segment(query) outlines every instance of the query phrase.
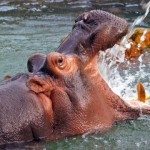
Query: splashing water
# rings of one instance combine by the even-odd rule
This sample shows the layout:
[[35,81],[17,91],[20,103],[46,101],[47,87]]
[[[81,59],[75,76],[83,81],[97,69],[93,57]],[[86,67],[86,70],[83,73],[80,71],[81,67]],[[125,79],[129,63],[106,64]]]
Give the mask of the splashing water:
[[150,0],[146,5],[142,0],[141,5],[142,3],[142,7],[145,11],[145,14],[141,16],[140,16],[136,19],[135,20],[129,28],[129,33],[122,39],[121,44],[123,46],[129,43],[128,42],[128,41],[130,37],[131,37],[135,30],[134,29],[135,26],[140,24],[146,17],[148,14],[150,10]]
[[[125,60],[125,52],[126,48],[130,48],[132,44],[128,42],[129,38],[131,37],[135,30],[134,29],[135,26],[140,24],[146,17],[148,14],[150,10],[150,0],[146,5],[142,0],[142,7],[145,11],[144,15],[138,17],[129,28],[129,31],[127,35],[121,40],[120,45],[116,45],[112,48],[107,50],[105,53],[103,52],[100,53],[99,62],[99,69],[104,78],[109,85],[115,93],[122,97],[125,100],[129,100],[133,97],[137,97],[136,90],[136,84],[140,81],[144,84],[147,93],[149,92],[150,94],[150,90],[147,92],[148,88],[150,89],[150,73],[146,70],[149,70],[146,68],[150,68],[150,64],[146,64],[142,62],[145,57],[143,53],[134,63],[138,63],[137,65],[133,65],[130,61]],[[145,40],[145,34],[147,33],[147,29],[145,29],[142,36],[141,37],[138,46],[139,49],[141,45],[140,43]],[[145,55],[149,55],[150,58],[150,53],[145,54]]]

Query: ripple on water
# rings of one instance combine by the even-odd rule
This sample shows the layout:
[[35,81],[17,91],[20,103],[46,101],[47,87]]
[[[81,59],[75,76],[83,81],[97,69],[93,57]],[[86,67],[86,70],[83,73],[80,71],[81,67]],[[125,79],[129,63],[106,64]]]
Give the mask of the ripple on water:
[[13,6],[0,6],[0,12],[6,12],[12,10],[16,10],[17,8]]
[[[94,149],[92,150],[109,149],[113,150],[124,149],[129,149],[136,150],[137,148],[142,149],[148,149],[146,148],[150,146],[150,141],[149,137],[150,129],[149,121],[147,122],[146,122],[143,120],[139,120],[135,121],[131,121],[119,123],[115,124],[108,132],[104,133],[98,133],[86,135],[85,137],[81,136],[72,137],[68,138],[61,139],[56,141],[47,142],[46,147],[49,150],[59,150],[63,149],[68,150],[77,150],[75,149],[82,150],[89,150]],[[145,118],[146,120],[150,118]]]

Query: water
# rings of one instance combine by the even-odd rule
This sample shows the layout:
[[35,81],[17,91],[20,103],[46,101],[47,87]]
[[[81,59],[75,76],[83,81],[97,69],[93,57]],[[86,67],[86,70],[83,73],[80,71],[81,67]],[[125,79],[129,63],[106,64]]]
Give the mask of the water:
[[[1,69],[0,78],[2,79],[4,75],[12,75],[19,72],[27,72],[26,65],[27,59],[32,53],[41,52],[46,54],[56,49],[60,43],[60,39],[71,31],[72,25],[76,16],[82,12],[91,10],[92,9],[99,9],[106,10],[126,19],[131,25],[137,17],[142,15],[145,13],[140,4],[140,1],[134,0],[75,0],[77,1],[69,0],[1,0],[0,3],[0,71]],[[31,143],[17,146],[18,148],[33,149],[49,149],[47,150],[62,149],[70,150],[83,149],[90,150],[92,149],[96,150],[103,149],[101,150],[110,149],[114,150],[123,149],[149,149],[150,145],[150,123],[149,121],[150,117],[143,117],[142,119],[115,124],[112,129],[105,133],[100,133],[83,136],[77,136],[44,143]],[[146,88],[147,93],[150,88],[150,62],[141,61],[140,66],[130,64],[124,67],[122,63],[116,67],[117,66],[112,66],[109,72],[108,81],[113,90],[122,95],[127,95],[124,93],[128,93],[128,97],[123,96],[125,99],[134,96],[136,83],[140,79]],[[150,27],[150,15],[148,15],[143,22],[138,25],[144,27]],[[150,57],[150,49],[141,56],[141,59]],[[6,149],[11,149],[8,145]],[[122,65],[124,69],[120,69]]]
[[141,24],[143,20],[148,16],[150,9],[150,2],[146,3],[145,4],[143,0],[141,3],[141,5],[142,7],[145,12],[144,15],[140,16],[138,16],[138,18],[134,20],[134,22],[130,25],[129,29],[129,33],[122,39],[121,44],[122,45],[124,46],[129,43],[128,42],[129,39],[132,35],[134,31],[135,26],[140,24],[140,22]]
[[[106,51],[108,52],[100,52],[100,62],[99,67],[101,72],[111,88],[116,93],[120,96],[125,100],[130,100],[134,97],[137,97],[137,94],[135,90],[136,88],[136,84],[140,81],[146,80],[146,82],[147,83],[143,82],[141,83],[145,84],[146,93],[149,94],[150,92],[149,88],[150,88],[149,84],[150,78],[149,79],[150,72],[148,68],[150,68],[149,62],[145,61],[145,57],[148,57],[150,49],[148,50],[138,58],[134,62],[126,60],[125,56],[125,52],[126,48],[131,48],[131,44],[128,41],[134,32],[136,26],[141,24],[148,15],[150,10],[150,0],[147,4],[143,1],[139,4],[141,4],[141,6],[145,12],[143,15],[137,17],[134,21],[129,27],[129,30],[126,36],[123,37],[119,45],[117,44],[115,45],[111,48]],[[138,47],[139,49],[141,46],[141,42],[145,41],[145,35],[148,31],[149,30],[145,28],[139,42]],[[125,61],[128,65],[132,65],[129,67],[127,67],[127,71],[122,70],[122,66],[120,66],[121,63],[125,63]],[[136,62],[140,63],[135,67],[137,68],[133,68],[133,63],[138,63]],[[124,73],[123,78],[122,75],[123,71]],[[134,86],[130,85],[134,83]],[[122,72],[119,72],[119,68],[120,70]],[[131,74],[130,72],[131,69]]]
[[[148,140],[147,139],[149,136],[149,131],[147,134],[147,130],[141,130],[141,125],[144,127],[146,127],[143,120],[139,120],[135,123],[134,121],[126,122],[115,125],[114,126],[109,132],[98,134],[89,135],[84,138],[80,137],[82,136],[71,138],[61,139],[57,141],[53,142],[50,142],[47,148],[51,150],[53,149],[62,150],[60,149],[79,150],[92,150],[90,149],[99,150],[123,150],[130,149],[134,150],[141,149],[143,148],[144,150],[148,149],[150,145]],[[129,133],[130,131],[130,135]]]

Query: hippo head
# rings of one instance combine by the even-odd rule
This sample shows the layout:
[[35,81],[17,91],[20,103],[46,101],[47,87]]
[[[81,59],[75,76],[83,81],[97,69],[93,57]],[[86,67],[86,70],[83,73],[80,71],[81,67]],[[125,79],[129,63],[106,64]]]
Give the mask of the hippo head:
[[[127,31],[127,23],[125,20],[103,11],[95,10],[80,15],[76,20],[72,31],[58,49],[57,52],[52,52],[47,55],[37,54],[31,56],[28,61],[28,70],[34,74],[28,81],[28,86],[30,90],[38,94],[45,94],[47,100],[44,105],[50,116],[50,120],[53,130],[53,134],[49,137],[52,139],[60,137],[82,133],[91,130],[99,129],[103,131],[111,126],[114,121],[129,119],[139,116],[139,110],[132,107],[126,103],[110,89],[106,82],[102,78],[98,69],[97,62],[97,57],[100,50],[104,51],[114,45]],[[148,109],[143,109],[146,113]]]
[[[53,115],[51,122],[53,122],[53,129],[63,135],[69,134],[73,134],[82,133],[88,130],[96,128],[101,128],[103,129],[108,127],[112,124],[113,120],[119,119],[116,117],[118,112],[112,110],[118,108],[116,103],[110,103],[110,97],[112,97],[118,101],[118,104],[120,98],[111,91],[107,84],[102,78],[99,72],[97,65],[97,56],[100,50],[104,51],[109,48],[113,46],[120,38],[126,34],[127,30],[127,23],[125,20],[103,11],[97,10],[93,11],[87,12],[80,15],[75,21],[72,31],[62,44],[60,46],[56,52],[52,52],[47,55],[39,54],[35,54],[30,57],[28,61],[28,70],[33,73],[37,77],[31,77],[28,81],[28,86],[33,92],[38,93],[45,93],[49,99],[51,106],[48,102],[46,105],[48,111],[50,108]],[[37,76],[37,74],[39,75],[41,74],[47,76],[44,80]],[[121,119],[122,116],[123,115],[118,115]],[[128,113],[124,115],[127,117]],[[124,107],[123,103],[121,107]]]
[[[100,10],[93,10],[93,11],[83,13],[83,14],[79,15],[75,21],[75,23],[73,26],[72,32],[70,33],[64,41],[59,47],[57,51],[59,53],[66,55],[70,55],[74,56],[76,55],[82,62],[84,61],[85,63],[88,62],[97,55],[100,50],[103,51],[111,47],[127,33],[128,26],[127,21],[107,12]],[[47,57],[42,54],[34,54],[29,58],[28,63],[28,68],[29,72],[36,72],[40,70],[44,64]]]
[[[125,20],[103,11],[91,11],[80,15],[76,20],[72,31],[58,49],[57,52],[52,52],[47,55],[41,54],[35,54],[30,57],[27,64],[30,73],[20,73],[12,77],[6,77],[6,80],[0,82],[0,111],[1,109],[0,118],[1,122],[0,127],[0,145],[7,143],[37,140],[42,139],[55,139],[67,136],[75,135],[96,130],[103,131],[111,127],[114,122],[126,119],[130,119],[137,118],[141,112],[144,114],[150,114],[150,106],[144,105],[139,106],[137,102],[132,105],[125,102],[110,89],[108,85],[102,77],[98,69],[97,60],[98,54],[100,50],[104,51],[108,48],[112,47],[127,31],[127,23]],[[141,90],[141,86],[139,86],[140,91],[145,91]]]

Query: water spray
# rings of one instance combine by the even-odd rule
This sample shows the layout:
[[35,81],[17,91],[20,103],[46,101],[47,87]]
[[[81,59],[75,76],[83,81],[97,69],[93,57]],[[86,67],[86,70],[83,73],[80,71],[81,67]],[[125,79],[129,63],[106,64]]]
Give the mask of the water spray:
[[[103,75],[104,78],[114,92],[121,96],[123,99],[128,100],[132,98],[130,97],[135,97],[136,95],[135,91],[132,87],[130,83],[134,83],[141,79],[143,74],[143,66],[142,62],[143,56],[142,54],[138,59],[140,63],[139,70],[138,74],[134,75],[128,76],[128,72],[130,71],[130,68],[129,68],[127,73],[125,73],[128,77],[124,79],[123,79],[118,70],[119,65],[116,63],[123,63],[125,59],[125,52],[127,48],[130,49],[131,45],[131,43],[127,41],[131,38],[131,37],[135,31],[134,29],[136,25],[139,25],[146,17],[149,13],[150,9],[150,1],[147,3],[146,4],[143,0],[141,3],[141,6],[145,13],[141,16],[140,16],[130,25],[128,34],[122,39],[119,45],[116,44],[113,48],[109,49],[106,53],[103,54],[101,51],[100,58],[101,63],[99,64],[100,71]],[[147,32],[147,29],[145,29],[142,36],[141,35],[140,41],[138,45],[138,48],[140,48],[142,42],[145,40],[145,36]],[[130,65],[130,62],[126,62],[129,63]],[[137,78],[138,75],[138,80]]]
[[120,44],[120,45],[124,45],[123,46],[129,43],[128,42],[128,41],[130,37],[131,37],[135,30],[134,29],[135,26],[140,24],[146,17],[148,14],[150,10],[150,0],[146,5],[143,0],[141,3],[143,10],[145,10],[145,11],[144,15],[140,16],[136,19],[135,20],[129,28],[129,32],[122,40]]

